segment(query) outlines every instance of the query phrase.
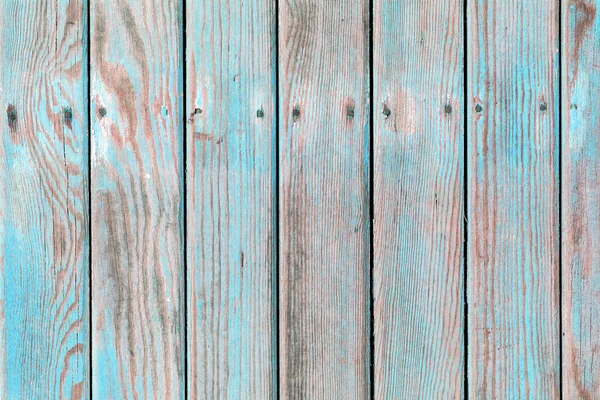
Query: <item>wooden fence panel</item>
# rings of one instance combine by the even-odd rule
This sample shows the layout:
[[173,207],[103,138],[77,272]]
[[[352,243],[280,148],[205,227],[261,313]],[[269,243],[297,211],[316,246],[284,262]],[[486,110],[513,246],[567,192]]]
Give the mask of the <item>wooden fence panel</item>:
[[600,33],[600,23],[597,18],[598,1],[564,1],[562,12],[562,53],[563,61],[562,84],[562,185],[562,262],[563,278],[562,282],[563,372],[563,398],[568,399],[578,398],[589,399],[600,397],[600,358],[598,354],[600,347],[599,325],[600,321],[600,163],[600,97],[597,92],[600,87],[600,49],[597,44]]
[[276,118],[275,95],[276,17],[274,0],[187,0],[187,13],[187,166],[188,348],[189,397],[193,399],[271,399],[276,397],[276,298],[275,294],[276,260],[275,152]]
[[183,101],[182,2],[177,0],[125,0],[114,3],[92,0],[91,5],[91,94],[92,144],[91,164],[92,230],[92,266],[93,396],[98,399],[127,398],[150,398],[175,399],[184,397],[184,360],[183,203]]
[[280,96],[279,119],[280,137],[279,156],[280,178],[279,194],[280,210],[280,391],[282,398],[368,398],[370,390],[369,274],[370,256],[369,153],[370,143],[369,120],[369,0],[314,1],[300,0],[279,3],[279,70]]
[[415,2],[400,0],[376,0],[374,7],[374,230],[375,397],[379,399],[404,398],[462,398],[464,374],[463,227],[464,159],[463,4],[461,0],[430,0]]
[[87,45],[85,41],[87,4],[82,0],[32,1],[4,0],[0,2],[0,103],[4,109],[0,147],[0,399],[89,398],[89,280],[88,153],[87,122]]
[[467,162],[468,186],[468,378],[470,398],[558,398],[560,385],[559,272],[559,183],[558,179],[559,119],[559,73],[558,32],[559,2],[555,0],[506,1],[500,0],[470,0],[468,8],[467,58],[468,68],[467,118],[468,140]]

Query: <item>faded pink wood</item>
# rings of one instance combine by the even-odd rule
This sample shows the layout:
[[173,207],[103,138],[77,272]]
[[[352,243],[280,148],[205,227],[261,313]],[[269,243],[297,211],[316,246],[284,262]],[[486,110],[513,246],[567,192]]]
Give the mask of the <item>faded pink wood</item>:
[[559,202],[559,121],[560,113],[559,90],[559,0],[529,0],[525,2],[497,0],[471,0],[468,4],[467,65],[468,78],[467,109],[468,240],[467,259],[468,333],[468,374],[469,398],[512,399],[530,398],[557,399],[560,395],[560,371]]
[[562,360],[563,398],[593,399],[600,398],[600,203],[600,97],[597,92],[600,85],[600,49],[597,44],[600,33],[600,21],[598,17],[598,1],[562,1],[562,58],[563,62],[562,85],[562,124],[563,128],[562,143],[562,244],[562,311],[562,334],[563,356]]
[[370,229],[369,185],[369,4],[367,0],[313,1],[279,2],[279,81],[280,85],[279,130],[280,140],[279,157],[280,179],[279,195],[280,211],[280,318],[280,394],[282,398],[349,399],[368,399],[370,391],[369,233]]

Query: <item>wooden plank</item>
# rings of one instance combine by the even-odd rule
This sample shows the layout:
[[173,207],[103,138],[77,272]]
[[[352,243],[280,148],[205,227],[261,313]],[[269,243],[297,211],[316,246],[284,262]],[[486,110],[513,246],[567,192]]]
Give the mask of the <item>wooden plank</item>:
[[374,6],[374,258],[375,399],[420,398],[463,398],[463,307],[463,224],[464,160],[463,4],[461,0],[429,0],[416,2],[376,0]]
[[368,398],[370,390],[369,271],[370,258],[369,241],[369,168],[369,2],[342,0],[334,2],[300,0],[279,3],[280,83],[280,185],[279,189],[280,213],[280,394],[284,398]]
[[276,339],[274,283],[276,263],[275,242],[276,238],[275,177],[275,86],[275,0],[187,0],[187,114],[188,119],[187,150],[188,304],[188,363],[189,396],[193,399],[237,398],[244,399],[270,399],[276,396]]
[[43,399],[65,398],[80,399],[89,397],[89,339],[88,308],[89,228],[87,192],[88,161],[87,114],[87,44],[84,40],[86,29],[85,2],[81,0],[33,1],[3,0],[0,4],[0,103],[4,109],[0,141],[0,399]]
[[184,371],[183,212],[183,101],[182,2],[174,0],[121,0],[114,4],[96,0],[91,3],[91,23],[92,179],[92,264],[93,396],[98,399],[121,398],[152,398],[175,399],[184,397]]
[[600,178],[600,141],[598,137],[600,130],[600,98],[597,93],[600,86],[600,50],[597,45],[600,32],[600,23],[597,18],[598,1],[563,1],[562,46],[563,67],[562,80],[562,124],[563,128],[562,147],[562,201],[563,279],[562,284],[563,324],[563,398],[569,398],[591,399],[600,397],[600,336],[597,331],[600,317],[600,243],[598,234],[600,223],[600,191],[598,185]]
[[558,398],[560,382],[559,306],[558,173],[559,104],[558,1],[533,0],[525,2],[493,0],[471,0],[468,9],[468,152],[467,163],[469,184],[468,189],[468,368],[469,398]]

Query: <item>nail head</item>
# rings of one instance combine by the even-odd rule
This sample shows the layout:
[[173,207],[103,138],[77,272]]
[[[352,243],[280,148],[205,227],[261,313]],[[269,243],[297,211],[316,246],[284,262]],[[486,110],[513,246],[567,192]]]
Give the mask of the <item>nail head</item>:
[[10,124],[17,120],[17,114],[14,106],[13,105],[9,105],[7,109],[7,118]]
[[349,119],[353,119],[355,114],[354,108],[352,106],[348,106],[346,112],[347,118]]
[[299,118],[301,113],[299,107],[294,107],[292,114],[294,122],[295,120],[296,122]]
[[72,119],[72,109],[69,107],[64,107],[63,112],[64,118],[68,120],[68,119]]

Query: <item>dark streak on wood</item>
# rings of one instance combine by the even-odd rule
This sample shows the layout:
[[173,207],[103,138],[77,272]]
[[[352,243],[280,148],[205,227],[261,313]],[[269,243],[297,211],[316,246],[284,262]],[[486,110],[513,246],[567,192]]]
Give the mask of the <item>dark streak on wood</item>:
[[571,53],[572,57],[571,58],[573,66],[571,73],[572,75],[572,79],[569,86],[571,90],[578,78],[579,70],[579,61],[581,51],[587,32],[591,30],[594,25],[597,13],[597,8],[595,4],[595,0],[571,0],[570,4],[575,8],[575,14],[576,24],[574,34],[574,47]]

